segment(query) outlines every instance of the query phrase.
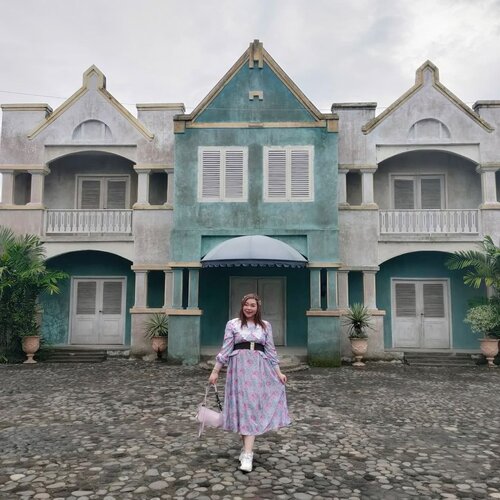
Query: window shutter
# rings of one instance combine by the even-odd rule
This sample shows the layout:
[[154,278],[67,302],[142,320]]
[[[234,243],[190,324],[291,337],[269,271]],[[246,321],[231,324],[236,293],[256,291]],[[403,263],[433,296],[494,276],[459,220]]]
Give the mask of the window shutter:
[[239,199],[243,198],[244,154],[242,150],[227,150],[225,153],[225,199]]
[[102,310],[103,314],[114,315],[120,315],[122,307],[122,282],[112,281],[105,281],[103,285],[103,305]]
[[286,189],[286,151],[282,149],[269,149],[267,153],[268,167],[267,194],[270,199],[274,198],[278,199],[285,198],[287,194]]
[[421,209],[442,209],[441,196],[441,179],[437,178],[427,178],[421,179]]
[[77,294],[76,315],[94,315],[96,311],[96,289],[97,283],[94,281],[81,281],[77,283]]
[[82,209],[91,210],[100,209],[100,198],[101,180],[82,180],[81,185],[81,199],[80,208]]
[[400,210],[411,210],[415,208],[414,203],[414,181],[410,179],[394,179],[394,208]]
[[396,316],[399,317],[416,317],[416,293],[415,284],[411,283],[396,283],[395,288]]
[[126,209],[126,196],[127,182],[124,180],[113,180],[111,179],[107,181],[107,206],[104,208],[111,209]]
[[221,151],[215,150],[202,150],[202,199],[218,199],[220,195],[221,167]]
[[444,294],[443,285],[439,283],[423,283],[423,290],[424,316],[427,318],[444,318],[445,316]]
[[308,150],[291,150],[291,198],[310,198],[310,156]]

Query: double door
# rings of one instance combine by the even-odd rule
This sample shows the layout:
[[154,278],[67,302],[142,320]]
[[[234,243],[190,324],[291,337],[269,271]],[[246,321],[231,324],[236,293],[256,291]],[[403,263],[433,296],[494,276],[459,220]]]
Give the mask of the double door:
[[125,278],[75,278],[72,283],[71,325],[70,334],[70,343],[81,345],[124,345],[125,311]]
[[400,348],[440,349],[450,348],[450,326],[448,282],[444,280],[404,280],[394,279],[392,283],[392,317],[393,347]]
[[230,318],[237,318],[241,305],[241,300],[244,295],[251,293],[256,293],[262,299],[262,318],[270,322],[273,329],[273,338],[276,345],[285,345],[285,279],[278,277],[274,278],[244,277],[231,277],[230,284]]

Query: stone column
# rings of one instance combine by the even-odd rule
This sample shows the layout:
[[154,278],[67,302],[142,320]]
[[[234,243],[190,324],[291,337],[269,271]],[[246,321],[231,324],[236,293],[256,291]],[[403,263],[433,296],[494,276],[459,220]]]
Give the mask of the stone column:
[[320,268],[311,268],[310,271],[310,310],[321,310],[321,285]]
[[376,281],[375,279],[376,271],[371,270],[363,271],[363,298],[364,304],[367,308],[372,309],[377,309],[376,302]]
[[349,170],[347,169],[338,169],[338,206],[348,206],[347,197],[347,181],[346,177]]
[[337,270],[338,296],[338,304],[339,308],[346,309],[349,307],[349,298],[348,294],[349,290],[348,285],[348,279],[349,271],[345,270]]
[[2,195],[1,204],[8,205],[12,205],[14,198],[14,170],[3,170],[0,172],[2,175]]
[[189,284],[188,305],[188,309],[198,309],[199,285],[199,269],[195,268],[189,268]]
[[183,287],[183,268],[175,268],[173,271],[173,294],[172,307],[175,309],[182,309]]
[[147,299],[148,277],[148,270],[135,270],[135,303],[134,307],[138,308],[142,308],[147,307]]
[[362,168],[360,170],[362,178],[362,206],[371,207],[378,207],[374,202],[373,174],[376,172],[376,168]]
[[328,268],[327,271],[327,310],[333,310],[337,309],[337,268]]
[[151,170],[146,170],[140,169],[142,170],[137,170],[138,174],[138,186],[137,205],[149,205],[149,177]]
[[41,208],[43,205],[44,179],[47,172],[38,170],[34,171],[28,171],[31,175],[31,186],[30,201],[28,205],[40,206]]
[[497,200],[496,185],[496,173],[497,167],[490,167],[482,165],[476,168],[476,172],[480,173],[481,177],[482,199],[482,207],[495,206],[499,206],[499,201]]
[[174,173],[173,169],[166,169],[165,172],[166,172],[168,176],[167,183],[167,197],[165,205],[173,205],[174,203]]
[[173,294],[173,273],[171,269],[164,271],[165,275],[164,299],[164,305],[163,307],[167,309],[172,308]]

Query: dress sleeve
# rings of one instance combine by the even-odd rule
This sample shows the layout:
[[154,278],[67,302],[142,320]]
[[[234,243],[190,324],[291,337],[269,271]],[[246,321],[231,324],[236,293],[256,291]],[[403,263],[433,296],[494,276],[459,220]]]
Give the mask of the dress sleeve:
[[264,347],[266,356],[270,362],[273,367],[279,367],[279,361],[276,349],[274,343],[272,331],[272,327],[270,323],[266,321],[266,341]]
[[224,365],[228,364],[229,356],[233,352],[234,342],[234,323],[230,320],[226,325],[225,331],[222,348],[216,357],[216,368],[219,369]]

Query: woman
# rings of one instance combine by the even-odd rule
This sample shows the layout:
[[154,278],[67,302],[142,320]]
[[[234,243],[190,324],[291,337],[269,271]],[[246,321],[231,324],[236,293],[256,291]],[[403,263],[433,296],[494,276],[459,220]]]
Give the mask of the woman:
[[226,326],[222,348],[216,358],[216,364],[208,380],[211,385],[217,382],[219,372],[223,365],[228,364],[223,415],[223,429],[241,434],[243,447],[240,457],[240,471],[252,472],[253,448],[255,437],[271,430],[290,425],[290,419],[288,413],[285,389],[287,378],[281,371],[272,335],[272,329],[270,323],[261,319],[261,301],[255,293],[243,296],[239,317],[229,321]]

